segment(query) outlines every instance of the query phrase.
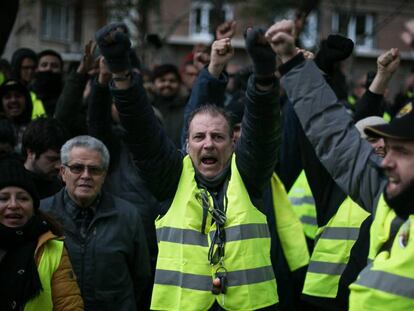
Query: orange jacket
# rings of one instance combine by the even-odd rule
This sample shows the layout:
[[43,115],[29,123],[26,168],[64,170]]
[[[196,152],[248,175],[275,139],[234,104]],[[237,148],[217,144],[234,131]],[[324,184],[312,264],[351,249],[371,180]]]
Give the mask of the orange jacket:
[[[64,247],[59,266],[53,275],[51,287],[52,289],[52,296],[54,311],[80,311],[84,310],[83,302],[77,282],[66,248]],[[40,236],[38,242],[35,252],[35,260],[38,266],[45,244],[52,239],[60,239],[50,231],[48,231]]]

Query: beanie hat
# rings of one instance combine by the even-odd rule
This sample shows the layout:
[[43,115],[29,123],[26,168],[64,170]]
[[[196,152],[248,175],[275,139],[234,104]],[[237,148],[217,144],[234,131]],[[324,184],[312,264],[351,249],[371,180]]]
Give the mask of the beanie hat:
[[39,197],[34,183],[31,177],[29,172],[25,169],[22,163],[16,159],[12,158],[5,158],[0,161],[0,190],[4,188],[13,186],[22,188],[30,194],[33,200],[33,206],[35,210],[39,208]]

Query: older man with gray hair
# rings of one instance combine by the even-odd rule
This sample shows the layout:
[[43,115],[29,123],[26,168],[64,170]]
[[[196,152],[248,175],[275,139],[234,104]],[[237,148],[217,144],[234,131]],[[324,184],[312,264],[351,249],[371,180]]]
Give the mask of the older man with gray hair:
[[60,221],[63,225],[66,238],[65,242],[74,268],[85,304],[85,310],[142,310],[142,294],[148,283],[150,273],[148,252],[141,219],[136,208],[128,202],[104,192],[101,189],[106,177],[109,164],[109,152],[102,142],[90,136],[78,136],[66,142],[61,149],[61,166],[60,171],[65,187],[59,192],[41,202],[41,209],[51,214]]

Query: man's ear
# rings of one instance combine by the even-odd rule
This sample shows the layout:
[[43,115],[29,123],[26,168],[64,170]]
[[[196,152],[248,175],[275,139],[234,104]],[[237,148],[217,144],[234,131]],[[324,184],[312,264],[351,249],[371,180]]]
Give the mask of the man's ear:
[[63,165],[60,166],[59,174],[62,180],[62,181],[66,182],[65,177],[65,173],[64,175],[66,167]]
[[34,153],[31,149],[27,149],[26,152],[27,153],[26,160],[32,161],[35,160],[36,156],[35,151]]
[[185,142],[185,152],[188,153],[188,147],[189,149],[188,141],[188,137]]

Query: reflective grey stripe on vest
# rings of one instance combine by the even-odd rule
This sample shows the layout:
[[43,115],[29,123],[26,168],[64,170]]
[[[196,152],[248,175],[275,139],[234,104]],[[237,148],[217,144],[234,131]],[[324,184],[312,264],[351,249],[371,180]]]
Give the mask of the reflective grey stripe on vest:
[[310,225],[313,226],[317,226],[317,222],[316,217],[306,216],[305,215],[300,217],[300,221],[304,224]]
[[342,240],[357,240],[359,233],[359,228],[341,227],[325,227],[325,228],[320,237],[321,238],[325,239]]
[[289,199],[292,205],[299,206],[305,204],[309,204],[314,205],[315,203],[314,198],[311,196],[305,196],[303,197],[289,197]]
[[315,244],[320,240],[318,239],[341,240],[347,240],[354,241],[358,239],[359,232],[359,228],[339,227],[325,227],[323,232],[315,237]]
[[[242,225],[231,227],[225,228],[225,234],[226,242],[229,242],[243,240],[259,238],[270,238],[270,234],[267,224],[242,224]],[[215,233],[215,232],[209,232],[212,241]]]
[[[198,231],[193,230],[189,229],[184,229],[168,227],[164,227],[157,229],[157,236],[158,242],[162,241],[167,242],[191,245],[208,246],[207,236]],[[267,224],[244,224],[242,225],[226,228],[225,227],[226,242],[236,241],[257,238],[270,238],[270,235]],[[212,240],[215,233],[214,231],[209,233]]]
[[[170,285],[177,286],[184,288],[206,291],[211,291],[212,285],[212,277],[210,276],[192,274],[177,272],[179,271],[164,270],[156,269],[155,284],[164,285]],[[270,266],[259,268],[227,272],[227,286],[238,286],[263,282],[272,280],[274,279],[273,268]]]
[[368,265],[361,273],[355,284],[383,291],[387,293],[402,296],[410,299],[414,299],[414,279],[389,273],[388,272],[371,270],[372,265]]
[[341,275],[346,267],[346,263],[335,263],[319,261],[315,261],[311,260],[307,271],[309,272],[321,274],[336,275]]
[[157,238],[158,242],[162,241],[167,242],[183,244],[204,246],[207,247],[208,245],[207,236],[202,233],[201,232],[189,229],[183,229],[168,227],[164,227],[156,230]]

